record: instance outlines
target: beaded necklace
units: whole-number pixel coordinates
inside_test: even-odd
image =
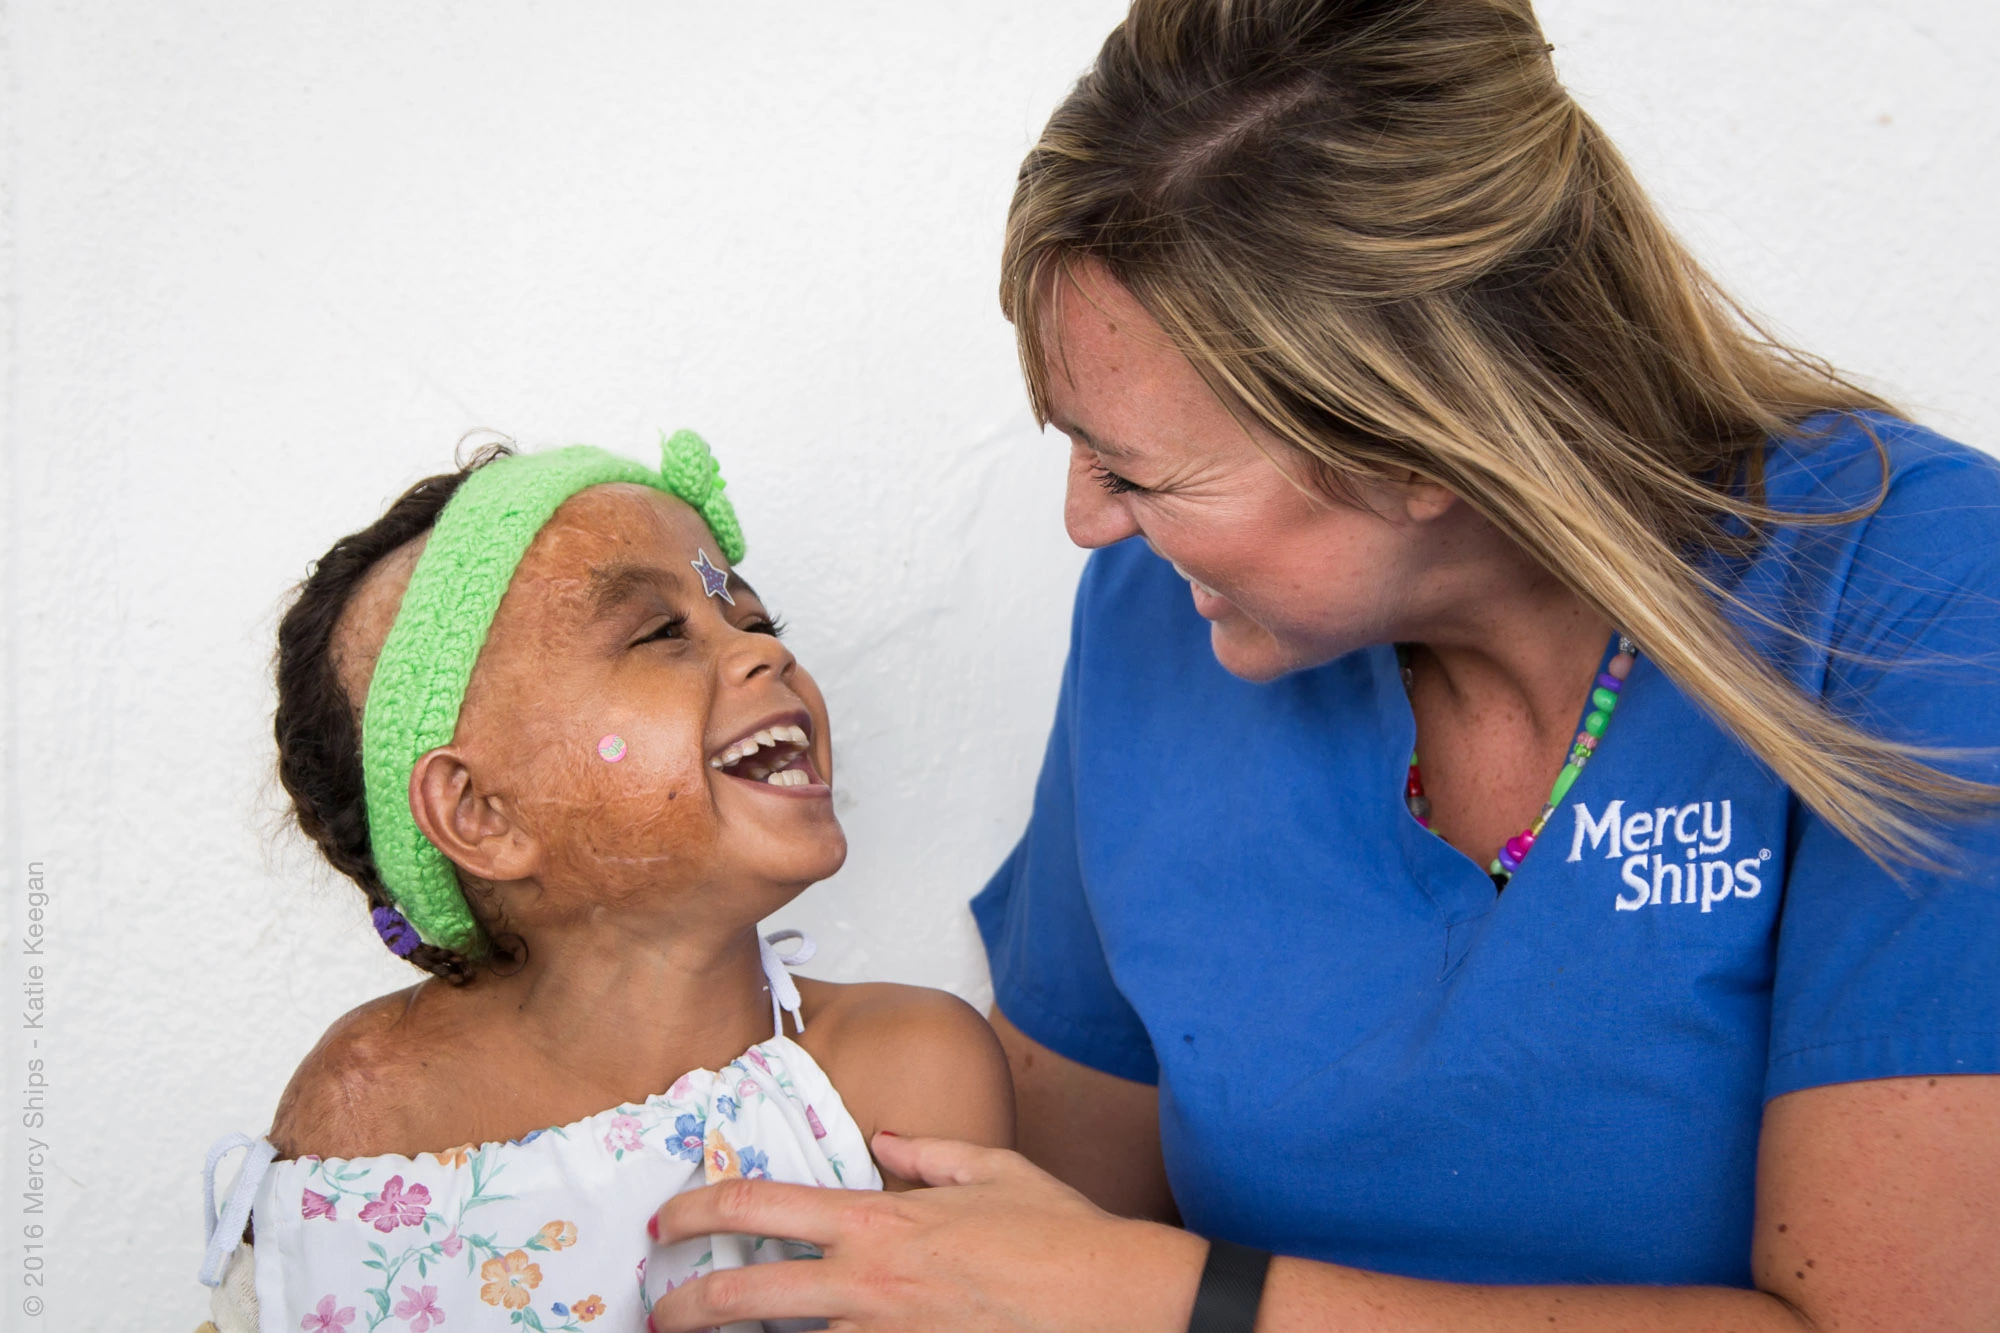
[[[1638,646],[1622,632],[1616,636],[1618,652],[1596,678],[1582,726],[1541,812],[1527,828],[1507,841],[1486,870],[1498,890],[1505,887],[1588,762],[1604,734],[1619,701],[1620,692],[1636,660]],[[1431,805],[1423,787],[1418,757],[1413,751],[1410,761],[1405,793],[1407,808],[1419,824],[1431,828]],[[1402,680],[1407,694],[1412,691],[1413,679],[1408,645],[1396,645]]]

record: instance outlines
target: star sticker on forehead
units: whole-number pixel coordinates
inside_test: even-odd
[[[727,574],[713,565],[705,550],[698,548],[698,559],[689,563],[700,574],[705,594],[709,597],[720,597],[724,602],[733,607],[735,601],[727,589]]]

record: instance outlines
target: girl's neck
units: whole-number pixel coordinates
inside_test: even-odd
[[[550,1071],[615,1093],[618,1100],[639,1100],[665,1090],[680,1075],[696,1068],[718,1069],[752,1045],[773,1036],[770,1000],[754,926],[698,931],[642,931],[602,914],[538,936],[520,972],[482,979],[496,1014]]]

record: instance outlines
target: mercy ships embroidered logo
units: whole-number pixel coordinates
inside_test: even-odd
[[[1619,861],[1622,888],[1614,903],[1617,911],[1632,911],[1665,905],[1699,905],[1702,914],[1729,900],[1754,898],[1761,894],[1763,865],[1773,857],[1768,847],[1740,859],[1731,855],[1732,813],[1730,800],[1626,811],[1623,799],[1611,801],[1600,815],[1593,815],[1585,802],[1574,804],[1575,825],[1567,862],[1577,862],[1602,848],[1605,859]]]

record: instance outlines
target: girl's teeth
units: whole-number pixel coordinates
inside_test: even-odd
[[[766,784],[787,787],[809,785],[810,779],[805,771],[797,769],[787,769],[770,774],[765,780]]]
[[[712,768],[720,769],[727,768],[755,754],[761,749],[789,743],[804,746],[809,745],[809,737],[803,728],[795,725],[783,725],[763,730],[731,745],[709,761]]]

